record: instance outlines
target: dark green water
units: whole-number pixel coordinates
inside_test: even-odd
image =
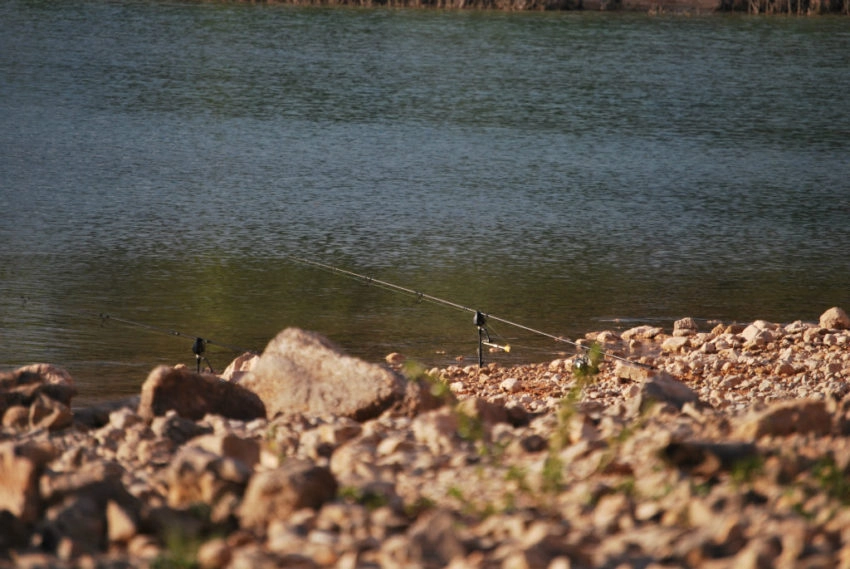
[[[15,1],[0,3],[0,369],[43,360],[64,366],[76,376],[83,400],[134,393],[156,363],[194,363],[191,339],[95,317],[103,313],[236,346],[261,349],[280,329],[295,325],[323,333],[352,353],[374,361],[399,350],[430,364],[445,364],[460,355],[474,362],[477,334],[470,314],[424,302],[291,262],[287,256],[299,255],[363,273],[558,335],[692,317],[729,320],[813,320],[833,304],[850,309],[850,33],[847,18],[653,17],[630,14],[521,14],[295,8],[160,2],[76,2]],[[493,325],[491,335],[515,346],[505,363],[547,359],[568,346],[503,325]],[[216,369],[226,365],[234,354],[213,345],[207,355]]]

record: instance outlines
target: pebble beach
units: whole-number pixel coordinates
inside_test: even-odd
[[[138,396],[85,409],[73,409],[74,379],[56,365],[38,364],[0,375],[0,567],[12,567],[397,568],[769,568],[850,567],[850,318],[837,306],[810,322],[699,325],[687,317],[668,329],[643,325],[623,332],[593,330],[578,342],[589,349],[578,368],[575,354],[529,366],[465,365],[426,369],[394,353],[378,366],[348,358],[329,343],[308,334],[281,333],[260,356],[241,356],[220,378],[165,365],[152,371]]]

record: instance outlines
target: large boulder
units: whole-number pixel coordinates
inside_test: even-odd
[[[819,319],[819,324],[821,328],[832,329],[850,329],[850,318],[842,308],[838,307],[832,307],[822,314]]]
[[[167,411],[172,410],[185,419],[198,420],[210,413],[233,419],[248,421],[266,416],[266,410],[261,400],[252,392],[237,384],[225,381],[213,375],[196,373],[184,367],[157,366],[149,375],[142,388],[138,414],[150,422],[155,416],[165,415]]]
[[[405,393],[405,380],[390,369],[346,355],[336,346],[321,335],[296,328],[286,328],[271,341],[251,371],[241,378],[240,385],[256,393],[264,403],[269,419],[278,414],[337,415],[363,421],[376,417],[395,403],[403,400]]]

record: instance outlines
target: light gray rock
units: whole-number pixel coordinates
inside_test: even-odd
[[[375,417],[395,403],[403,399],[405,392],[405,379],[389,369],[346,355],[336,346],[321,335],[296,328],[286,328],[271,341],[251,371],[241,379],[240,384],[258,395],[265,405],[269,419],[279,414],[340,415],[362,421]]]
[[[652,339],[664,332],[663,329],[659,327],[655,327],[646,325],[638,326],[625,331],[621,334],[621,338],[626,341],[634,339]]]
[[[686,317],[675,321],[673,328],[673,336],[690,336],[695,335],[698,331],[697,321],[690,317]]]
[[[644,411],[654,404],[669,404],[681,410],[685,403],[697,403],[699,399],[698,394],[685,384],[666,372],[660,371],[645,380],[640,387],[640,391],[634,401],[634,410],[640,412]]]

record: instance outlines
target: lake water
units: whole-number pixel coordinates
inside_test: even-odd
[[[650,323],[666,325],[683,316],[730,321],[816,319],[826,307],[850,304],[850,24],[846,18],[656,17],[636,14],[460,12],[299,8],[205,3],[9,1],[0,3],[0,370],[42,360],[62,365],[76,377],[82,401],[135,393],[153,365],[194,361],[191,335],[239,348],[261,349],[279,330],[294,325],[323,333],[353,354],[375,361],[396,350],[432,365],[475,360],[477,334],[472,315],[291,261],[297,255],[381,279],[556,335],[574,338],[588,331]],[[506,363],[543,361],[571,348],[492,320],[492,339],[513,344],[512,353],[490,356]],[[219,371],[236,354],[212,344],[206,355]]]

